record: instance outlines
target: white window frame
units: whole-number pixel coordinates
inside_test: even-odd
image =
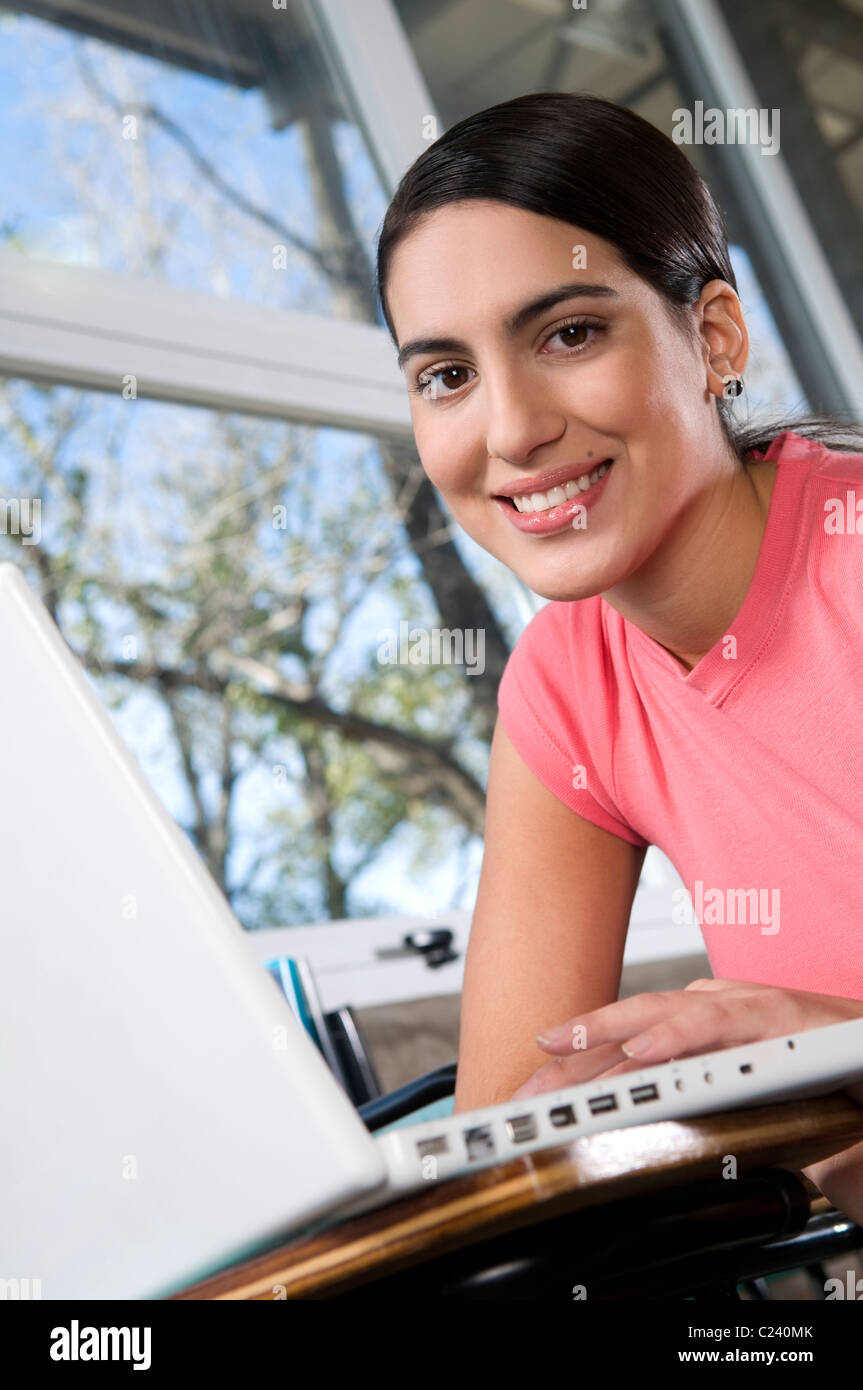
[[[375,325],[248,303],[98,269],[35,261],[20,253],[0,249],[0,372],[120,394],[125,376],[134,375],[137,396],[375,433],[399,440],[413,439],[407,396],[389,338]]]
[[[116,391],[118,367],[138,375],[144,395],[365,431],[372,429],[401,440],[410,436],[409,411],[390,340],[385,328],[245,303],[82,266],[62,266],[0,251],[0,368],[4,373]],[[386,0],[305,0],[309,18],[367,140],[389,197],[403,172],[424,147],[424,121],[437,115],[392,2]],[[863,411],[863,345],[780,154],[764,159],[756,148],[742,145],[754,193],[811,321],[813,334],[850,406]],[[724,105],[748,107],[757,101],[715,0],[666,0],[689,30]]]
[[[5,374],[114,392],[122,391],[123,376],[134,375],[138,396],[370,433],[400,441],[413,439],[404,382],[387,331],[379,326],[256,305],[88,267],[42,262],[0,249],[0,370]],[[423,130],[438,117],[391,0],[305,0],[310,21],[366,140],[389,197],[403,172],[424,148]],[[862,411],[863,346],[780,154],[767,159],[743,146],[755,197],[811,318],[813,333],[851,407]],[[688,28],[725,107],[757,104],[736,49],[714,0],[668,0]],[[628,936],[624,963],[683,954],[699,949],[700,933],[667,927],[669,891],[679,881],[664,856],[670,879],[648,892],[642,882],[635,900],[631,925],[654,930],[651,936]],[[544,602],[506,570],[526,621]],[[253,934],[259,946],[277,944],[261,932]],[[421,984],[428,990],[429,975],[413,963]],[[368,1002],[380,997],[379,985],[369,985]],[[291,927],[290,942],[297,946],[299,928]]]

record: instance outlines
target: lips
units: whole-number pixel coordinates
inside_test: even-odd
[[[560,466],[541,474],[518,480],[499,489],[493,496],[510,500],[515,496],[530,495],[536,492],[544,493],[555,487],[564,485],[592,472],[604,463],[611,463],[613,459],[607,458]]]
[[[542,511],[524,513],[519,511],[509,496],[499,495],[493,499],[508,523],[527,536],[542,537],[554,536],[574,527],[576,518],[583,518],[585,513],[589,515],[601,500],[611,478],[614,474],[614,460],[602,460],[608,465],[603,476],[584,491],[577,490],[573,497]]]

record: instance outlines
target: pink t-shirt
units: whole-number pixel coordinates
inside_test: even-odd
[[[863,1000],[863,454],[835,451],[785,430],[774,439],[764,457],[778,462],[758,563],[746,597],[727,634],[688,672],[672,655],[598,596],[577,601],[548,603],[527,625],[508,661],[497,692],[500,718],[516,750],[545,785],[576,813],[637,845],[655,844],[671,859],[692,899],[669,901],[669,921],[699,921],[714,975]]]

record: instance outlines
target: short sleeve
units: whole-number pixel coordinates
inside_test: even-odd
[[[499,684],[497,701],[500,718],[510,740],[528,767],[565,805],[589,821],[641,848],[650,843],[623,819],[607,787],[613,785],[612,764],[615,711],[607,664],[601,649],[602,639],[598,611],[574,613],[576,609],[584,610],[591,600],[547,603],[527,624],[508,660]]]

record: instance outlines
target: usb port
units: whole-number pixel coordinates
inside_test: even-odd
[[[656,1084],[651,1083],[636,1086],[630,1089],[630,1094],[634,1104],[638,1104],[648,1101],[659,1099],[659,1090]]]
[[[575,1123],[575,1114],[573,1106],[569,1104],[553,1107],[549,1113],[549,1118],[552,1125],[556,1127],[563,1127]]]
[[[588,1102],[591,1113],[596,1114],[616,1110],[618,1107],[616,1097],[612,1092],[598,1097],[591,1098]]]
[[[538,1133],[536,1121],[533,1115],[525,1114],[506,1119],[505,1126],[508,1138],[513,1142],[524,1142],[536,1138]]]
[[[495,1146],[491,1128],[487,1126],[479,1126],[464,1131],[464,1136],[468,1159],[475,1161],[495,1154]]]
[[[447,1137],[442,1135],[419,1141],[416,1143],[417,1153],[419,1158],[446,1153],[449,1151],[449,1145]]]

